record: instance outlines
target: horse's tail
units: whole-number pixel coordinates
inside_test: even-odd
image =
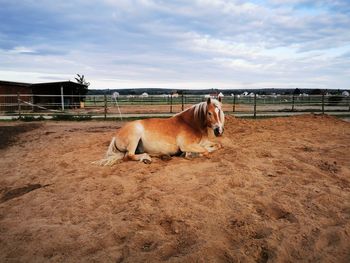
[[[110,166],[114,164],[120,160],[124,158],[125,153],[120,151],[117,147],[116,144],[116,137],[113,137],[111,142],[106,153],[106,157],[105,158],[98,161],[92,162],[103,166]]]

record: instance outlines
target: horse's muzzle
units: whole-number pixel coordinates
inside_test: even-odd
[[[214,133],[216,137],[221,136],[223,132],[223,128],[221,132],[219,127],[218,127],[214,129]]]

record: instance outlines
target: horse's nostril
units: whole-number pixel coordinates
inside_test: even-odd
[[[219,136],[220,134],[220,129],[219,128],[215,128],[214,131],[215,136]]]

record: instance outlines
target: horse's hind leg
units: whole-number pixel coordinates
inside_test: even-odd
[[[152,157],[155,157],[160,159],[164,161],[168,161],[172,159],[172,156],[168,154],[148,154]]]
[[[151,157],[146,153],[138,154],[135,153],[138,146],[140,142],[140,138],[136,138],[132,140],[129,141],[131,141],[127,147],[127,152],[124,158],[124,159],[128,160],[141,161],[145,163],[151,163],[152,161]]]
[[[151,163],[152,161],[151,157],[146,153],[140,154],[135,154],[127,153],[124,158],[127,160],[140,161],[141,161],[147,164]]]

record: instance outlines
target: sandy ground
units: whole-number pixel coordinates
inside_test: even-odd
[[[151,165],[135,162],[124,162],[111,167],[100,167],[90,163],[103,156],[115,129],[122,124],[110,122],[78,122],[0,123],[0,262],[261,262],[350,262],[350,123],[332,117],[307,115],[295,117],[260,120],[245,120],[228,117],[224,136],[220,139],[224,147],[207,158],[198,158],[191,160],[175,157],[167,162],[156,158]]]

